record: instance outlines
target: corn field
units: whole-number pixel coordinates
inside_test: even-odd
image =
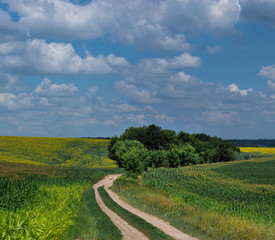
[[[117,167],[115,162],[107,158],[107,147],[108,141],[104,140],[64,138],[43,138],[21,137],[0,137],[0,240],[19,239],[42,239],[48,240],[61,239],[65,235],[67,230],[75,224],[75,218],[82,200],[82,194],[88,187],[102,178],[110,171],[114,171]]]
[[[259,160],[239,162],[202,165],[172,169],[155,169],[144,174],[142,181],[145,186],[168,193],[171,197],[175,198],[179,201],[205,212],[214,212],[226,216],[230,216],[251,221],[258,224],[271,225],[275,225],[275,180],[274,176],[275,168],[275,162],[274,157]]]

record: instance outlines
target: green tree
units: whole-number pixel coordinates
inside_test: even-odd
[[[143,171],[147,169],[148,163],[150,160],[149,151],[143,146],[136,147],[132,146],[127,152],[124,153],[122,157],[123,159],[123,166],[126,172],[126,175],[130,177],[135,178],[139,175],[142,174]]]
[[[113,148],[115,149],[115,158],[119,166],[119,167],[123,167],[125,170],[127,175],[131,175],[132,176],[140,174],[144,170],[146,170],[150,162],[150,155],[148,149],[144,147],[144,145],[138,141],[134,140],[127,140],[123,141],[119,140],[114,144]]]

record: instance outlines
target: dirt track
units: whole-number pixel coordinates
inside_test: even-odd
[[[113,200],[118,204],[129,211],[138,216],[142,218],[156,227],[160,229],[165,233],[175,239],[180,240],[198,240],[198,239],[183,233],[166,222],[156,217],[149,214],[143,212],[131,206],[120,199],[118,195],[117,195],[108,188],[112,185],[114,180],[118,178],[121,175],[108,175],[101,181],[94,185],[95,194],[96,196],[96,200],[101,208],[111,219],[121,232],[123,236],[123,239],[128,240],[138,240],[149,239],[136,229],[131,226],[108,208],[105,205],[102,201],[99,194],[97,190],[99,186],[103,186]]]

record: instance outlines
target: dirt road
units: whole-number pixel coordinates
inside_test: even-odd
[[[103,202],[98,192],[98,188],[102,186],[110,185],[110,182],[112,186],[113,181],[120,175],[111,175],[107,176],[102,180],[93,186],[95,193],[95,197],[97,202],[101,208],[103,212],[107,214],[115,225],[116,225],[121,232],[124,240],[138,240],[136,239],[145,240],[149,240],[146,236],[135,228],[129,225],[126,221],[121,218],[115,213],[108,208]]]
[[[102,209],[111,219],[114,223],[120,230],[125,239],[133,239],[138,240],[149,239],[136,229],[130,226],[127,222],[120,218],[120,217],[105,206],[100,197],[97,190],[98,187],[103,186],[113,200],[122,207],[126,209],[136,215],[142,218],[153,225],[161,230],[168,235],[177,240],[198,240],[198,239],[183,233],[166,222],[152,215],[143,212],[131,206],[120,199],[118,195],[117,195],[108,188],[112,185],[114,180],[118,178],[121,175],[108,175],[101,181],[94,185],[95,192],[96,196],[96,200]]]

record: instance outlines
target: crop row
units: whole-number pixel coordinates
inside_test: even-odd
[[[230,164],[210,165],[186,167],[178,169],[157,169],[150,171],[143,176],[143,184],[149,187],[167,192],[171,196],[177,198],[178,201],[183,202],[189,205],[197,208],[203,211],[214,212],[228,216],[234,216],[243,219],[248,219],[256,223],[271,224],[275,224],[275,189],[272,180],[268,181],[263,184],[259,182],[249,182],[249,178],[254,179],[255,174],[262,175],[262,169],[265,165],[269,170],[264,173],[267,179],[273,179],[275,170],[275,160],[262,160],[258,166],[256,162],[251,163],[254,168],[249,165],[249,161],[240,165],[243,171],[252,171],[245,174],[247,181],[241,179],[241,172],[235,174],[230,168],[238,168],[238,162]],[[233,173],[233,175],[228,174],[228,172]]]
[[[78,168],[70,168],[58,166],[50,166],[4,162],[0,162],[0,239],[60,239],[65,235],[66,231],[75,224],[75,219],[81,200],[81,195],[86,188],[100,179],[106,174],[114,170],[105,170]]]

